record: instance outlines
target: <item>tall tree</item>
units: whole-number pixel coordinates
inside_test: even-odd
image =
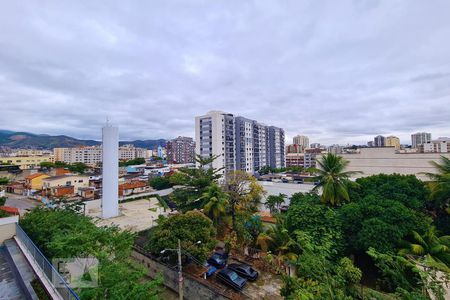
[[[212,183],[203,194],[202,198],[205,199],[206,204],[204,206],[204,213],[210,217],[216,227],[220,223],[221,219],[226,213],[226,209],[228,205],[228,197],[216,183]]]
[[[178,246],[178,239],[180,239],[182,249],[187,253],[200,261],[204,261],[207,257],[208,253],[213,249],[216,243],[215,239],[216,231],[211,220],[202,213],[198,211],[190,211],[186,213],[174,215],[167,218],[163,218],[158,219],[158,225],[152,228],[148,233],[149,239],[146,248],[151,252],[159,256],[162,250],[167,249],[176,249]],[[171,255],[174,253],[167,253]]]
[[[187,211],[194,209],[201,209],[204,205],[204,199],[201,198],[203,194],[211,184],[215,182],[222,176],[219,172],[223,169],[216,169],[212,167],[213,161],[218,158],[218,156],[208,157],[203,157],[198,154],[195,158],[197,166],[196,168],[181,168],[178,175],[177,184],[181,184],[182,187],[175,189],[171,196],[171,197],[177,205],[180,210]]]
[[[251,175],[241,170],[231,171],[226,174],[224,187],[226,192],[229,194],[229,208],[232,219],[232,229],[235,230],[236,228],[236,213],[238,210],[249,211],[254,211],[257,207],[261,198],[265,193],[262,187],[257,183],[255,178]]]
[[[265,206],[270,210],[271,214],[279,213],[281,205],[284,203],[285,199],[287,196],[284,194],[279,193],[281,194],[277,195],[270,195],[268,196],[266,201]]]
[[[345,202],[351,201],[347,190],[349,178],[353,175],[361,172],[344,171],[349,163],[341,157],[330,153],[328,153],[322,157],[322,159],[317,161],[319,166],[316,178],[319,184],[314,187],[314,190],[322,189],[321,201],[326,204],[332,206],[338,206]]]

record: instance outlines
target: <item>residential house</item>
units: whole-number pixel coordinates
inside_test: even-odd
[[[122,197],[129,196],[133,194],[137,194],[146,192],[149,188],[145,182],[139,181],[134,181],[125,183],[119,185],[119,196]]]
[[[36,173],[25,177],[25,187],[30,190],[41,190],[43,185],[43,179],[50,177],[49,175],[41,173]]]

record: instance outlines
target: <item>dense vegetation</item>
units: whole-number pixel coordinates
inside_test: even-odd
[[[9,179],[6,177],[0,177],[0,185],[7,185],[9,183]]]
[[[431,182],[425,184],[414,176],[392,175],[379,175],[361,178],[353,182],[348,179],[355,174],[346,170],[347,162],[340,157],[330,154],[319,161],[319,169],[315,171],[317,186],[311,193],[298,193],[288,198],[284,194],[265,196],[265,192],[253,176],[241,171],[229,172],[222,178],[219,170],[210,167],[215,158],[196,157],[198,168],[184,168],[168,177],[159,177],[151,180],[151,185],[155,188],[177,187],[169,197],[181,213],[170,217],[157,219],[157,226],[149,230],[146,248],[155,255],[172,257],[173,253],[160,252],[165,249],[175,249],[180,239],[184,255],[194,257],[199,261],[203,261],[218,239],[223,240],[226,248],[241,254],[248,250],[264,252],[264,262],[275,272],[282,274],[284,284],[281,293],[287,299],[317,300],[376,299],[444,299],[442,280],[446,282],[450,269],[450,223],[449,219],[450,183],[450,160],[443,158],[440,164],[435,165],[439,174],[429,174]],[[132,239],[128,233],[120,233],[115,229],[88,229],[89,235],[73,225],[77,223],[69,213],[60,223],[48,217],[26,217],[23,222],[32,235],[37,228],[45,228],[33,237],[50,256],[59,255],[60,245],[77,255],[88,245],[109,249],[120,254],[123,245],[130,245]],[[257,213],[264,199],[265,205],[276,219],[276,225],[264,225]],[[90,244],[92,240],[98,241],[96,246]],[[288,208],[283,207],[283,203],[290,203]],[[39,209],[30,214],[41,214]],[[92,228],[87,224],[79,226]]]
[[[124,167],[134,165],[140,165],[145,163],[145,158],[135,158],[137,159],[133,159],[125,161],[120,161],[119,164],[120,167]]]
[[[450,269],[450,236],[448,231],[438,232],[433,225],[438,219],[435,209],[447,207],[449,196],[446,188],[435,183],[431,184],[431,195],[439,194],[439,201],[431,196],[429,187],[414,176],[390,175],[380,175],[361,178],[352,183],[348,181],[349,173],[345,171],[345,162],[333,155],[328,155],[319,163],[321,167],[318,173],[322,194],[297,194],[292,197],[288,211],[280,216],[277,225],[267,232],[269,238],[268,249],[283,256],[283,262],[296,267],[297,278],[285,277],[285,285],[282,292],[287,299],[364,299],[369,296],[378,299],[429,299],[430,292],[437,299],[444,299],[441,281]],[[442,167],[441,180],[446,169]],[[433,187],[440,190],[433,192]],[[359,289],[362,283],[366,286]],[[449,162],[443,159],[443,164]]]
[[[167,189],[172,187],[173,185],[170,181],[168,177],[164,176],[159,176],[149,179],[149,185],[153,188],[157,190]]]
[[[44,169],[61,168],[66,168],[71,171],[74,172],[82,174],[86,172],[87,168],[88,170],[89,168],[86,164],[79,162],[68,164],[64,162],[58,161],[57,161],[53,163],[51,162],[42,162],[40,163],[40,167]]]
[[[181,240],[182,249],[197,259],[201,261],[205,260],[209,251],[215,247],[215,241],[216,231],[210,219],[200,212],[191,211],[184,214],[175,215],[167,218],[162,217],[157,220],[158,226],[153,227],[149,232],[149,240],[147,246],[149,251],[159,255],[163,249],[176,249],[178,246],[178,239]],[[176,254],[170,251],[167,255]]]
[[[116,227],[97,227],[90,218],[81,215],[69,209],[57,209],[53,210],[41,208],[35,208],[20,220],[20,224],[34,242],[49,259],[56,258],[95,257],[99,260],[98,273],[98,287],[76,290],[82,299],[156,299],[160,291],[159,286],[162,279],[150,280],[146,279],[146,270],[131,259],[130,255],[135,237],[132,233],[120,230]]]

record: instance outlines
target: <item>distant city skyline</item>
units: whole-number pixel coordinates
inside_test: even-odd
[[[101,139],[98,130],[108,117],[121,128],[121,139],[152,139],[194,135],[194,117],[212,110],[221,110],[283,128],[289,141],[299,133],[309,136],[310,143],[333,144],[365,144],[378,135],[399,137],[402,144],[410,143],[410,134],[417,132],[431,132],[435,138],[450,135],[450,64],[448,60],[450,28],[450,2],[392,1],[349,1],[308,1],[304,2],[258,1],[251,3],[239,1],[214,1],[199,3],[160,1],[138,4],[83,1],[42,3],[38,1],[23,3],[12,1],[3,3],[0,13],[0,99],[1,109],[0,128],[53,135],[62,134],[84,139]]]
[[[326,146],[340,145],[343,146],[350,145],[367,146],[368,142],[373,142],[375,135],[368,135],[368,139],[366,141],[356,142],[345,142],[339,141],[327,143],[321,142],[325,139],[311,139],[310,136],[306,136],[309,140],[311,144],[320,144]],[[402,138],[397,134],[389,135],[389,136],[380,134],[380,136],[384,136],[385,138],[392,137],[399,137],[401,145],[412,145],[412,135],[418,132],[412,132],[408,135],[406,132],[406,136]],[[101,137],[92,137],[87,138],[69,134],[61,133],[54,133],[54,135],[65,135],[82,140],[88,139],[89,140],[101,141]],[[164,139],[167,141],[175,139],[180,135],[174,134],[169,137],[162,137],[154,138],[144,137],[136,140],[151,140]],[[285,142],[286,146],[293,144],[293,139],[299,134],[286,133]],[[14,132],[26,132],[39,135],[48,135],[48,133],[42,132],[31,132],[23,130],[11,129],[0,128],[0,130],[6,130]],[[440,138],[446,138],[450,137],[450,130],[448,135],[437,135],[430,131],[433,140],[437,140]],[[122,143],[133,140],[124,136],[120,135],[120,142]],[[192,136],[187,136],[187,137],[195,139],[195,131]]]

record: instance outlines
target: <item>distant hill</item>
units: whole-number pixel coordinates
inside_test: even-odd
[[[24,132],[17,132],[6,130],[0,130],[0,146],[4,146],[12,148],[22,148],[45,149],[50,149],[58,147],[65,147],[88,146],[100,145],[101,141],[89,140],[82,140],[63,135],[52,136],[45,134],[36,134]],[[128,144],[132,144],[137,147],[152,149],[160,145],[164,146],[166,142],[163,138],[156,140],[147,140],[125,141],[121,141],[119,145]]]

